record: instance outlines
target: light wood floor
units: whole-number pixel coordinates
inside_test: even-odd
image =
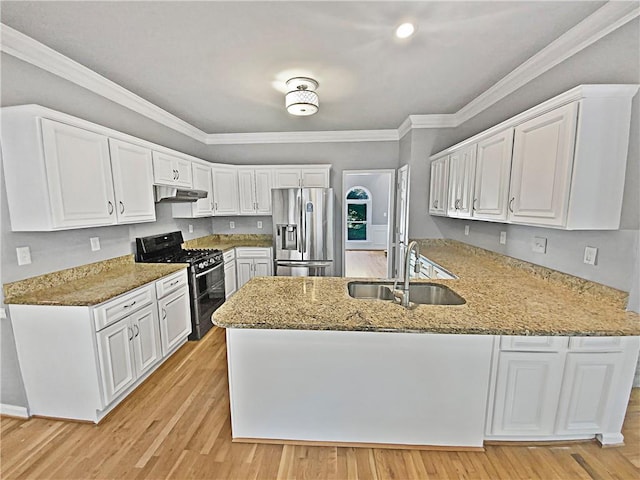
[[[212,479],[395,479],[399,480],[460,478],[469,479],[640,479],[640,389],[634,390],[623,432],[627,443],[625,447],[602,449],[594,442],[551,447],[487,446],[484,453],[270,445],[240,444],[231,442],[224,331],[215,327],[203,340],[186,344],[98,426],[42,419],[20,420],[5,417],[1,419],[0,478],[111,479],[191,478]]]
[[[387,278],[387,257],[384,251],[380,250],[345,250],[345,277],[362,277],[383,278]]]

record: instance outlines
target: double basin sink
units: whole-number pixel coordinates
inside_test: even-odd
[[[410,302],[417,304],[436,305],[461,305],[467,302],[455,292],[446,286],[433,283],[421,283],[409,283],[409,296]],[[393,289],[394,285],[393,282],[375,282],[355,281],[348,283],[348,293],[352,298],[361,299],[372,299],[386,301],[394,301]],[[403,284],[398,284],[396,288],[402,288]]]

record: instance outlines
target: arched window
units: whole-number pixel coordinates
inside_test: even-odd
[[[369,190],[361,186],[353,186],[347,192],[345,198],[347,224],[346,225],[347,241],[368,241],[371,221],[371,202],[372,198]]]

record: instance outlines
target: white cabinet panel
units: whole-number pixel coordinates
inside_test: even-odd
[[[152,156],[151,150],[146,148],[110,138],[109,143],[113,181],[117,209],[116,210],[118,223],[135,223],[151,221],[155,221],[155,207],[153,193],[153,179]]]
[[[475,177],[475,166],[476,146],[475,144],[453,153],[449,157],[448,206],[447,204],[448,216],[462,218],[468,218],[472,216],[473,197]]]
[[[54,228],[69,228],[87,226],[109,225],[116,223],[115,205],[108,142],[107,137],[79,128],[42,118],[42,129],[43,143]]]
[[[509,190],[513,136],[513,129],[511,128],[480,141],[477,146],[474,199],[473,204],[473,217],[477,219],[491,220],[495,221],[506,220]]]
[[[329,177],[329,168],[301,168],[301,187],[315,187],[328,188],[330,180]]]
[[[213,179],[214,189],[213,193],[214,199],[214,211],[215,215],[237,215],[239,211],[238,173],[236,167],[231,167],[213,166]]]
[[[569,349],[572,351],[582,351],[599,352],[603,351],[608,352],[614,352],[623,350],[622,341],[622,337],[571,337],[569,344]]]
[[[272,211],[271,202],[271,190],[273,187],[273,169],[255,169],[254,173],[256,212],[257,215],[271,215]]]
[[[566,349],[569,340],[567,337],[547,336],[501,336],[500,341],[500,350],[505,351],[558,351]]]
[[[131,325],[134,330],[134,335],[132,340],[133,344],[135,363],[137,375],[140,376],[152,368],[162,357],[159,324],[155,306],[150,305],[131,315]]]
[[[328,188],[330,185],[330,166],[314,167],[309,167],[299,167],[285,168],[277,167],[274,171],[274,188],[310,187],[317,187]]]
[[[253,259],[247,258],[236,258],[237,274],[237,288],[239,289],[253,277],[253,266],[254,262]]]
[[[255,183],[254,171],[249,169],[239,169],[238,172],[239,198],[239,213],[242,215],[249,215],[255,213],[255,193],[254,189]]]
[[[213,171],[211,167],[212,166],[199,164],[194,162],[192,165],[193,183],[193,188],[197,190],[202,190],[207,192],[207,197],[199,200],[191,204],[194,217],[212,216],[214,203],[213,196]]]
[[[155,151],[152,152],[153,160],[154,183],[160,185],[175,186],[188,188],[192,188],[192,176],[191,161],[175,156]]]
[[[431,171],[429,201],[429,213],[433,215],[445,215],[447,211],[447,198],[449,174],[448,164],[449,156],[434,160],[433,160],[430,167]]]
[[[112,325],[97,333],[97,338],[103,386],[104,403],[108,404],[135,382],[136,378],[133,350],[131,342],[134,333],[127,318]]]
[[[558,416],[557,434],[605,432],[609,404],[613,394],[612,387],[616,385],[617,379],[623,360],[622,352],[614,353],[568,353],[567,358],[564,385],[561,395]]]
[[[158,300],[158,305],[160,320],[160,325],[162,352],[164,357],[179,344],[187,336],[191,333],[192,328],[190,314],[190,308],[188,294],[188,290],[183,288],[165,297]]]
[[[235,259],[225,263],[224,269],[225,277],[225,297],[228,298],[232,295],[237,291],[236,263]]]
[[[491,433],[495,435],[551,435],[554,430],[554,424],[562,378],[564,355],[559,353],[500,352],[496,383],[494,412]]]
[[[275,182],[274,188],[282,188],[301,187],[301,170],[298,168],[277,168],[275,171]]]
[[[510,220],[516,223],[539,224],[549,226],[561,226],[565,224],[568,208],[576,128],[578,104],[574,102],[525,122],[515,128],[510,194]]]
[[[268,276],[272,275],[271,268],[271,260],[263,259],[254,259],[254,276]]]

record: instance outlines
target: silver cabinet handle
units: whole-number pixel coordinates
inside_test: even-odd
[[[114,208],[113,203],[110,201],[108,201],[108,205],[109,209],[108,210],[108,214],[111,215],[113,214]]]
[[[178,170],[176,170],[177,179],[179,179],[180,175],[180,171]]]
[[[129,327],[127,327],[127,328],[129,335],[129,341],[131,341],[134,337],[133,333],[133,329],[132,329]]]
[[[476,198],[474,198],[472,206],[473,211],[476,211],[476,203],[478,199]]]
[[[217,212],[218,209],[218,205],[217,202],[214,202],[214,208]]]
[[[136,303],[136,301],[134,301],[131,303],[123,306],[123,308],[129,308],[135,305]]]
[[[139,328],[137,324],[134,324],[134,326],[136,330],[135,337],[138,337],[139,335]]]
[[[434,208],[438,208],[438,200],[435,200],[434,203]]]
[[[173,286],[179,283],[180,282],[179,278],[178,280],[176,280],[169,284],[171,285],[168,286]]]
[[[122,201],[119,201],[120,207],[120,213],[123,214],[125,210],[125,207]]]
[[[166,319],[167,318],[167,314],[166,309],[162,308],[162,319]]]
[[[512,206],[515,199],[515,197],[512,197],[510,201],[509,200],[508,208],[511,213],[513,213],[514,212]]]

